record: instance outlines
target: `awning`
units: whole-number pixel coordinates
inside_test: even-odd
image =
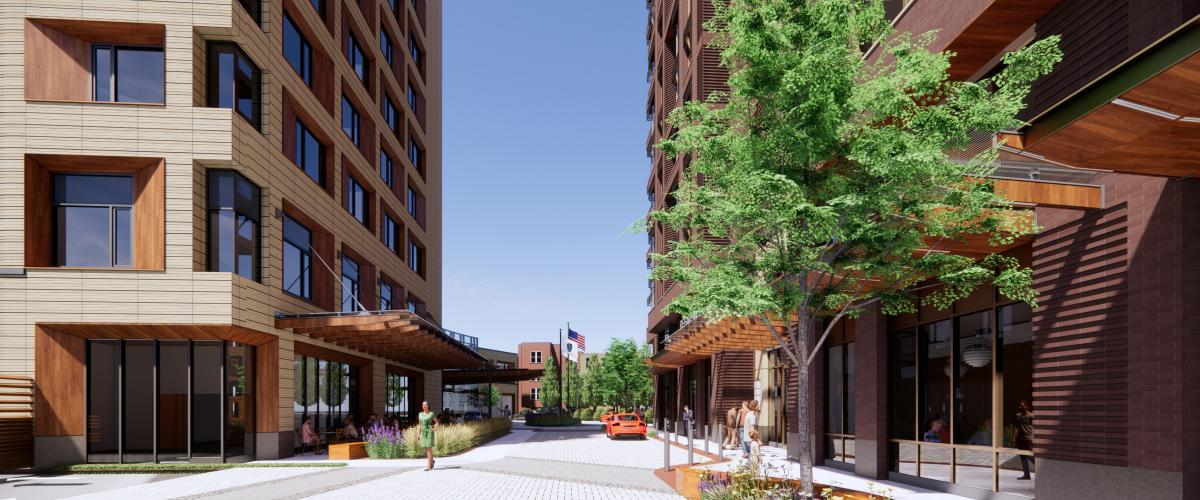
[[[442,374],[442,383],[448,385],[456,385],[498,383],[511,383],[539,378],[543,375],[543,369],[510,369],[486,368],[484,369],[452,370],[445,370]]]
[[[764,350],[773,348],[778,345],[776,340],[766,323],[755,317],[737,317],[713,322],[697,319],[688,323],[670,335],[666,344],[651,360],[655,367],[673,367],[684,366],[725,350]],[[774,326],[780,335],[786,338],[787,332],[783,321],[773,321]]]
[[[382,357],[395,362],[428,370],[455,368],[478,368],[486,366],[487,360],[475,351],[448,335],[444,329],[406,310],[348,313],[323,313],[288,315],[277,315],[276,327],[291,330],[298,334],[342,346],[364,353]]]

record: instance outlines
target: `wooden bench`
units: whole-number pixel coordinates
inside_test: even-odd
[[[364,458],[368,457],[365,447],[365,442],[349,442],[345,443],[333,444],[328,445],[328,459],[333,460],[350,460]]]

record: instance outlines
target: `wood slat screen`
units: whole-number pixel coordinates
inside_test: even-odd
[[[706,99],[714,92],[723,92],[728,90],[728,83],[729,73],[727,69],[720,64],[720,53],[718,49],[706,46],[700,50],[700,60],[698,70],[700,77],[700,98]]]
[[[0,376],[0,469],[22,468],[32,466],[33,450],[33,380],[27,377]]]

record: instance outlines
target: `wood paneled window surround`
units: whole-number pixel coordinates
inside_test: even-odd
[[[163,270],[165,266],[165,189],[163,160],[155,158],[101,157],[46,155],[28,155],[25,161],[25,262],[27,267],[120,267],[148,270]]]
[[[261,71],[236,45],[228,43],[209,43],[208,48],[208,106],[231,109],[259,129],[261,124]]]
[[[235,273],[248,279],[259,281],[259,264],[261,197],[260,188],[235,171],[223,170],[210,170],[208,174],[207,184],[208,190],[208,271]]]
[[[85,102],[117,102],[147,104],[164,104],[165,93],[164,26],[155,24],[38,19],[26,19],[25,24],[25,99]]]
[[[301,32],[290,16],[285,15],[283,22],[283,51],[284,57],[308,87],[313,85],[312,74],[312,54],[313,50],[310,42]]]
[[[333,236],[315,221],[285,199],[283,213],[282,263],[283,267],[281,285],[283,290],[290,295],[303,299],[325,310],[334,310],[334,276],[330,270],[335,265]]]
[[[283,123],[291,129],[282,138],[283,153],[307,176],[325,190],[328,194],[333,195],[334,183],[330,175],[333,170],[333,157],[331,153],[331,139],[319,128],[313,125],[319,122],[311,118],[298,104],[285,89],[283,101]]]
[[[313,45],[313,41],[318,39],[310,26],[305,24],[301,9],[307,9],[303,0],[296,2],[289,0],[283,2],[284,12],[282,23],[282,54],[294,72],[304,83],[327,111],[333,114],[336,105],[333,74],[333,61],[319,46]]]

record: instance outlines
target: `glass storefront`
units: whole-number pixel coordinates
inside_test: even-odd
[[[854,342],[847,342],[842,344],[830,346],[826,352],[826,389],[825,408],[826,458],[833,461],[853,464],[855,460],[855,419],[853,395],[854,381]]]
[[[335,362],[308,356],[299,356],[294,357],[294,372],[296,376],[293,407],[295,431],[294,436],[296,449],[300,447],[301,426],[306,418],[313,417],[313,432],[322,433],[331,433],[343,427],[345,418],[354,418],[357,426],[359,419],[353,413],[352,408],[358,407],[358,368],[347,363]]]
[[[394,419],[398,419],[405,422],[412,420],[413,416],[411,409],[411,405],[409,387],[409,377],[395,373],[387,373],[386,378],[386,402],[385,415],[389,418]]]
[[[89,462],[171,462],[195,460],[221,461],[254,455],[252,408],[253,404],[253,346],[217,340],[176,341],[162,340],[89,340],[87,344],[87,453]],[[232,387],[228,401],[223,398],[221,387]]]
[[[920,323],[914,328],[897,329],[889,334],[889,421],[891,470],[902,474],[982,489],[1033,497],[1034,481],[1032,386],[1032,312],[1027,303],[1002,303],[978,311],[962,311],[950,318]]]

